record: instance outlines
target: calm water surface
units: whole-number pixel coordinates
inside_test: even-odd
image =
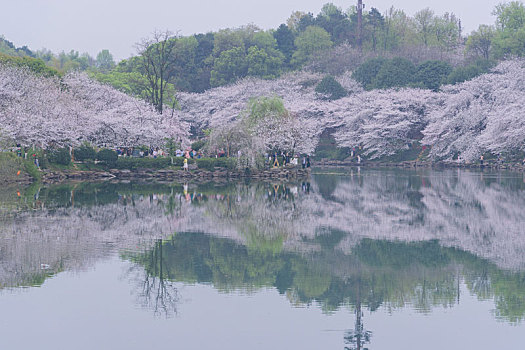
[[[0,349],[271,349],[523,349],[525,342],[525,182],[522,174],[451,171],[350,170],[320,170],[307,182],[273,182],[186,184],[85,183],[56,186],[0,189]]]

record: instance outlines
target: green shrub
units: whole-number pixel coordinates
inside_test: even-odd
[[[182,167],[183,163],[183,157],[173,157],[173,165],[172,162],[171,157],[149,158],[141,158],[119,157],[116,166],[117,169],[127,169],[131,170],[142,169],[163,169],[167,168],[171,166],[177,166]],[[189,163],[193,162],[190,158]]]
[[[16,181],[17,177],[16,172],[21,169],[21,158],[12,153],[0,152],[0,179],[8,181]]]
[[[68,148],[64,147],[64,148],[55,149],[48,151],[47,155],[47,159],[48,159],[50,163],[52,163],[66,166],[71,164],[71,157]]]
[[[173,164],[171,165],[178,167],[182,167],[184,163],[184,157],[173,157]],[[189,164],[193,163],[193,160],[191,159],[189,159]]]
[[[196,160],[197,167],[200,169],[209,170],[211,171],[214,170],[215,164],[215,159],[213,158],[202,158]]]
[[[101,149],[97,154],[97,160],[101,161],[102,162],[106,165],[110,167],[113,167],[117,163],[118,157],[117,153],[115,151],[107,149]]]
[[[235,169],[237,165],[237,159],[233,158],[216,158],[215,161],[215,167],[224,168],[231,170]]]
[[[449,84],[456,84],[464,82],[472,79],[482,74],[481,70],[477,67],[473,65],[469,66],[456,68],[448,77],[448,80],[447,78]]]
[[[478,76],[488,72],[493,67],[495,63],[493,61],[480,59],[476,61],[476,62],[467,66],[458,67],[452,71],[449,75],[447,80],[449,84],[456,84],[464,82],[472,79]]]
[[[230,170],[236,169],[237,161],[235,158],[202,158],[196,160],[197,165],[199,169],[203,169],[212,171],[215,168],[224,168]]]
[[[27,68],[34,73],[46,77],[60,77],[60,73],[55,69],[47,66],[43,60],[26,56],[20,57],[11,56],[0,53],[0,64],[4,64],[17,67],[22,67]]]
[[[331,100],[336,100],[346,96],[347,92],[336,79],[332,75],[328,75],[316,86],[315,91],[318,93],[323,95],[326,99]]]
[[[48,160],[49,151],[47,152],[42,149],[36,149],[30,148],[25,150],[26,153],[27,151],[27,160],[29,160],[34,163],[35,158],[38,158],[39,162],[39,165],[40,169],[47,169],[49,165],[49,158]]]
[[[96,152],[92,146],[85,144],[80,147],[75,149],[74,150],[74,159],[78,161],[92,160],[96,159]]]
[[[381,69],[381,68],[385,63],[388,60],[384,58],[374,58],[368,60],[362,64],[353,72],[352,77],[362,85],[365,89],[369,90],[373,89],[373,82]]]
[[[382,66],[374,80],[373,83],[374,88],[385,89],[396,87],[404,87],[414,82],[414,79],[416,68],[414,64],[408,60],[403,58],[394,58],[394,59],[386,61]]]
[[[196,151],[198,151],[203,148],[206,143],[206,140],[202,139],[204,140],[199,140],[194,142],[191,144],[191,148]]]
[[[452,71],[452,66],[446,62],[440,61],[434,61],[430,60],[422,63],[417,67],[417,71],[414,80],[416,84],[420,84],[424,88],[432,90],[437,91],[444,82],[446,82],[447,78]]]
[[[169,155],[173,156],[176,154],[176,150],[180,148],[181,147],[180,143],[175,141],[173,138],[168,138],[170,139],[166,139],[165,149]],[[144,149],[142,150],[144,151],[148,148]]]
[[[36,181],[40,181],[41,179],[41,174],[37,167],[34,163],[33,161],[28,159],[24,161],[24,170]]]

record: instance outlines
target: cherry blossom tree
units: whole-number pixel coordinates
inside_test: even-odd
[[[86,141],[98,146],[114,147],[144,145],[162,145],[166,137],[187,141],[188,124],[180,121],[176,116],[160,115],[152,106],[141,100],[131,97],[108,86],[95,82],[82,73],[70,73],[62,79],[40,77],[24,69],[5,66],[0,66],[0,125],[5,136],[21,144],[45,147],[52,145],[77,145]]]
[[[320,100],[314,90],[323,75],[303,71],[287,74],[276,80],[245,79],[231,85],[212,89],[200,94],[190,93],[177,93],[181,109],[160,115],[145,102],[128,96],[109,87],[95,82],[80,73],[73,73],[61,79],[38,77],[22,69],[7,67],[0,67],[0,128],[5,138],[29,145],[76,144],[87,141],[97,145],[116,146],[148,144],[162,144],[164,137],[187,141],[189,125],[198,130],[215,129],[214,142],[219,141],[239,128],[251,100],[262,97],[274,96],[280,99],[287,113],[285,118],[262,118],[242,132],[258,138],[257,142],[240,143],[230,138],[243,153],[253,150],[254,154],[277,148],[313,155],[323,130],[331,129],[339,147],[362,147],[364,155],[372,159],[393,155],[405,150],[416,141],[431,147],[430,156],[433,160],[457,160],[470,163],[486,152],[505,155],[525,150],[525,122],[522,117],[525,113],[525,61],[517,59],[501,63],[489,73],[460,84],[444,86],[440,92],[418,89],[412,89],[363,91],[347,72],[336,78],[347,91],[349,96],[333,101]]]
[[[313,87],[322,79],[321,75],[305,72],[290,73],[277,80],[267,81],[250,78],[229,86],[213,89],[201,94],[179,94],[181,110],[176,112],[182,120],[193,123],[197,128],[215,128],[235,123],[251,98],[262,96],[277,96],[281,98],[286,109],[297,118],[301,137],[298,147],[305,153],[313,153],[323,131],[329,128],[335,130],[334,135],[339,147],[363,146],[364,154],[373,159],[396,154],[405,150],[416,141],[431,147],[430,157],[434,160],[450,160],[460,155],[460,161],[472,161],[485,152],[500,153],[504,154],[519,151],[525,148],[523,115],[525,111],[524,77],[525,71],[523,59],[503,62],[490,73],[461,84],[445,86],[438,92],[416,89],[362,91],[347,73],[337,78],[344,88],[349,92],[349,96],[335,101],[323,101],[317,98]]]
[[[423,142],[432,146],[431,154],[434,158],[451,159],[456,155],[465,161],[473,161],[485,152],[500,153],[506,153],[525,150],[525,121],[523,117],[525,110],[525,60],[514,60],[500,63],[492,72],[458,85],[444,87],[442,106],[434,110],[429,116],[429,124],[422,133],[426,134]]]

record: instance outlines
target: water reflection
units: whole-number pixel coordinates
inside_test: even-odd
[[[177,307],[180,300],[179,292],[176,287],[168,265],[166,260],[163,256],[162,241],[158,239],[154,244],[154,248],[144,254],[140,259],[142,263],[147,265],[149,269],[144,269],[141,264],[136,264],[132,265],[126,274],[134,287],[133,291],[139,304],[144,307],[152,310],[156,316],[161,316],[171,317],[177,313]],[[123,254],[124,260],[131,257],[127,254]]]
[[[151,251],[131,254],[125,257],[143,267],[147,276],[155,276],[162,280],[189,283],[207,283],[224,292],[243,290],[249,292],[265,287],[274,287],[295,306],[317,304],[328,314],[344,307],[355,311],[357,323],[355,329],[347,335],[348,342],[361,342],[370,338],[371,333],[363,328],[362,321],[364,307],[372,313],[382,307],[392,311],[410,306],[419,312],[430,313],[434,307],[448,308],[460,303],[462,283],[481,300],[494,300],[496,317],[514,323],[521,321],[525,315],[525,273],[507,272],[487,261],[458,249],[441,247],[437,241],[410,243],[381,241],[366,239],[361,242],[350,256],[328,249],[305,255],[286,251],[276,253],[264,248],[248,247],[228,239],[212,237],[201,233],[180,233],[156,245]]]
[[[392,310],[409,307],[423,313],[430,313],[434,307],[452,307],[460,302],[462,285],[481,300],[494,300],[494,317],[512,323],[520,322],[525,316],[525,235],[522,228],[525,221],[525,186],[522,177],[500,174],[458,172],[362,171],[358,173],[349,171],[342,175],[315,175],[310,182],[288,183],[165,184],[93,183],[15,189],[22,194],[0,196],[0,288],[41,285],[46,278],[62,271],[84,269],[118,251],[123,259],[134,262],[129,275],[138,302],[158,314],[174,315],[181,300],[175,283],[207,283],[224,292],[243,290],[248,292],[268,287],[275,288],[295,306],[318,304],[327,314],[346,307],[356,314],[356,325],[344,335],[348,349],[363,348],[371,339],[371,332],[364,323],[363,310],[374,312],[380,308]]]

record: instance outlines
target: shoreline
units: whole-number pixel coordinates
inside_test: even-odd
[[[42,183],[59,183],[67,181],[107,181],[111,180],[126,181],[158,181],[167,182],[185,180],[204,180],[202,181],[217,180],[254,179],[254,180],[275,179],[283,180],[308,178],[310,174],[310,169],[292,168],[275,168],[254,172],[220,169],[212,171],[199,169],[190,171],[167,169],[163,169],[157,170],[153,169],[123,170],[112,169],[105,171],[82,171],[70,170],[42,172]]]
[[[438,170],[443,169],[462,169],[485,170],[501,170],[519,172],[525,172],[525,165],[517,163],[500,163],[502,164],[489,163],[484,165],[468,163],[444,162],[421,162],[415,161],[393,162],[362,162],[360,165],[355,162],[335,161],[331,160],[329,161],[323,160],[315,163],[315,167],[332,167],[337,168],[352,167],[375,168],[393,168],[416,169],[434,169]]]
[[[140,169],[134,170],[120,169],[98,170],[76,170],[72,169],[62,170],[45,170],[41,172],[41,182],[45,184],[54,184],[73,181],[158,181],[163,182],[182,181],[226,181],[240,179],[267,180],[279,180],[304,179],[310,176],[312,168],[304,169],[297,167],[291,168],[273,168],[252,172],[248,172],[237,170],[217,169],[212,171],[201,169],[197,169],[189,171],[170,169]],[[360,164],[353,162],[324,160],[314,163],[315,168],[354,168],[359,167],[376,169],[380,168],[415,169],[470,169],[480,171],[485,170],[521,172],[525,172],[525,165],[505,163],[501,164],[466,164],[450,162],[418,162],[414,161],[396,162],[364,162]],[[38,181],[27,174],[23,173],[13,181],[8,179],[0,180],[1,185],[29,185]]]

